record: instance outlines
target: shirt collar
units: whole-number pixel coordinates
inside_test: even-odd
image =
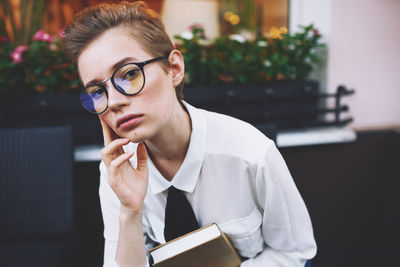
[[[167,189],[172,185],[176,188],[186,192],[193,193],[203,163],[205,150],[206,139],[207,133],[205,117],[202,111],[192,106],[186,102],[182,101],[188,112],[191,120],[192,130],[188,150],[181,166],[171,182],[164,178],[152,162],[150,158],[148,158],[149,174],[149,186],[151,194],[157,194]]]

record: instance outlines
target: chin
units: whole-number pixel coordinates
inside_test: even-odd
[[[135,130],[123,135],[125,136],[122,137],[129,139],[131,142],[136,143],[140,143],[145,141],[151,137],[149,135],[144,133],[141,131],[135,131]]]
[[[136,135],[134,135],[130,134],[132,135],[128,135],[124,137],[128,139],[132,142],[135,143],[139,143],[143,142],[148,138],[144,138],[146,137],[139,135],[134,134]]]
[[[157,135],[158,129],[159,128],[147,125],[139,125],[139,126],[129,131],[123,132],[122,131],[120,136],[129,139],[131,142],[136,143],[140,143],[148,140],[151,139]]]

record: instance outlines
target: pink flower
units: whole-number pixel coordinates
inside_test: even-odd
[[[0,36],[0,43],[4,43],[9,41],[8,37],[6,36]]]
[[[21,46],[17,46],[11,54],[11,58],[13,59],[13,63],[18,63],[22,62],[22,53],[27,50],[28,50],[28,46],[26,45],[19,45]]]
[[[36,32],[32,39],[33,40],[37,40],[45,42],[52,42],[53,40],[53,39],[49,34],[44,32],[43,29],[41,29],[37,32]]]
[[[65,37],[65,31],[64,33],[65,29],[65,28],[63,28],[59,30],[58,35],[59,38],[62,39]]]
[[[28,46],[26,45],[19,45],[21,46],[17,46],[14,51],[21,52],[21,53],[27,50],[28,50]]]
[[[49,50],[53,51],[57,51],[58,49],[56,44],[55,43],[51,43],[49,46]]]
[[[52,42],[53,40],[53,36],[52,38],[49,34],[45,33],[44,32],[42,39],[42,41],[47,42]]]
[[[190,31],[194,31],[193,30],[198,28],[203,29],[203,25],[199,23],[194,23],[190,25],[189,28]]]
[[[193,23],[193,24],[189,26],[189,30],[192,32],[196,30],[197,34],[198,33],[200,37],[205,39],[206,38],[204,29],[202,24],[198,23]]]
[[[42,40],[42,38],[44,33],[45,32],[41,29],[37,31],[34,35],[32,39],[33,40]]]

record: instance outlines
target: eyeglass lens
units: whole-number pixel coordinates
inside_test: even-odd
[[[144,76],[142,71],[137,65],[132,63],[121,66],[113,75],[111,79],[113,84],[117,90],[126,95],[132,95],[136,94],[143,88],[144,84]],[[79,96],[83,107],[87,110],[92,113],[98,114],[103,112],[107,109],[108,103],[108,98],[106,90],[105,85],[94,85],[86,88],[83,93]]]

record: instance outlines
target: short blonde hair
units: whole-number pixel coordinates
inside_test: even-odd
[[[95,39],[109,29],[120,26],[124,27],[133,38],[138,41],[142,48],[147,52],[155,57],[168,56],[174,49],[172,42],[165,30],[165,27],[161,21],[160,16],[155,12],[147,7],[143,1],[131,3],[125,1],[117,4],[100,4],[86,8],[76,14],[72,22],[65,28],[63,41],[65,54],[76,64],[81,52]],[[177,97],[180,101],[183,97],[183,82],[175,88]],[[169,70],[170,65],[167,59],[161,62],[165,70]]]

